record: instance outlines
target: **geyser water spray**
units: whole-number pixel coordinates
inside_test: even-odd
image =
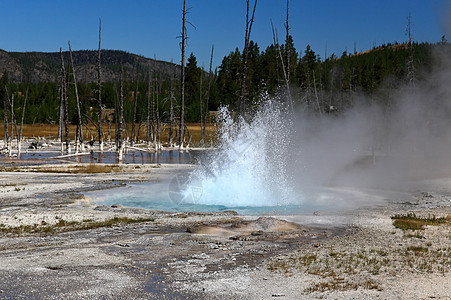
[[[185,193],[184,201],[202,205],[220,205],[228,207],[255,207],[299,205],[302,199],[300,194],[294,192],[294,188],[287,172],[287,155],[290,145],[290,137],[293,133],[292,116],[283,104],[275,100],[266,100],[252,117],[250,121],[239,120],[235,122],[232,117],[230,112],[226,107],[222,107],[219,112],[220,125],[219,129],[219,149],[213,152],[207,160],[200,163],[200,167],[191,174]],[[191,189],[192,185],[196,187],[197,193],[193,194]]]

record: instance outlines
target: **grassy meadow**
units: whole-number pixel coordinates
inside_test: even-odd
[[[58,135],[58,125],[46,124],[24,124],[23,131],[23,136],[27,138],[32,138],[43,137],[47,139],[57,139]],[[191,142],[191,146],[199,146],[201,138],[201,128],[199,123],[188,123],[187,126],[189,133],[192,137]],[[83,135],[85,142],[93,139],[97,140],[98,136],[97,128],[91,124],[89,127],[83,126]],[[104,123],[102,129],[105,141],[114,140],[116,135],[116,129],[114,124],[110,127],[108,123]],[[212,124],[207,124],[205,142],[208,145],[216,140],[216,127]],[[146,125],[142,124],[140,128],[137,123],[135,126],[135,137],[138,133],[139,128],[139,140],[146,140],[147,134]],[[163,125],[161,129],[161,140],[163,144],[168,142],[169,126]],[[71,140],[75,139],[76,125],[70,125],[69,133]],[[131,133],[131,124],[127,124],[127,130],[124,129],[123,134],[124,138]],[[178,126],[174,128],[174,135],[178,135]],[[2,140],[4,136],[3,130],[1,130],[0,136]],[[188,136],[185,131],[185,141],[188,141]],[[0,124],[1,128],[3,128],[3,124]],[[9,133],[11,133],[11,128],[9,128]]]

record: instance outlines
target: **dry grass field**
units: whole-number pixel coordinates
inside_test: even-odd
[[[44,137],[48,139],[56,139],[58,135],[58,125],[46,124],[24,124],[23,133],[23,137],[31,138]],[[201,129],[199,123],[189,123],[187,125],[189,133],[192,137],[191,144],[193,146],[198,146],[201,139]],[[205,143],[208,145],[216,140],[216,127],[212,124],[207,124],[206,129],[206,134]],[[91,125],[89,128],[83,126],[83,135],[85,140],[97,139],[97,128]],[[109,128],[108,123],[104,123],[103,128],[104,139],[108,140],[110,137],[113,141],[116,135],[116,130],[114,125]],[[168,126],[162,126],[161,135],[161,139],[164,144],[168,141],[168,135],[169,131]],[[145,123],[143,124],[139,131],[139,140],[145,140],[147,135]],[[69,130],[71,139],[75,138],[76,125],[71,125]],[[174,134],[178,136],[178,127],[174,127]],[[138,129],[139,127],[136,123],[135,128],[135,135],[138,134]],[[131,124],[128,124],[127,130],[130,135],[131,129]],[[3,140],[3,129],[0,133],[0,136]],[[124,138],[127,134],[124,129]],[[3,124],[0,124],[1,128],[3,128]],[[186,141],[188,140],[188,136],[186,135]]]

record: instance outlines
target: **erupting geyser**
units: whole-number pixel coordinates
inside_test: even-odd
[[[229,207],[252,207],[298,205],[302,202],[301,194],[295,192],[292,180],[287,172],[288,154],[290,147],[290,136],[294,134],[292,116],[282,103],[268,99],[252,117],[248,123],[241,118],[238,122],[234,122],[228,109],[224,107],[219,110],[220,125],[219,132],[219,149],[213,152],[206,161],[202,161],[200,167],[191,174],[187,190],[185,200],[194,204],[209,205],[219,205]],[[201,191],[193,196],[189,195],[191,186],[199,187]]]

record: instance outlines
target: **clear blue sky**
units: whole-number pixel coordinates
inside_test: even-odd
[[[78,0],[74,1],[62,0],[0,0],[0,48],[7,51],[36,51],[53,52],[68,49],[67,40],[71,41],[72,50],[93,49],[98,48],[98,19],[102,18],[102,48],[123,50],[149,57],[170,61],[172,57],[176,63],[180,58],[179,36],[181,31],[182,0]],[[446,31],[446,13],[450,1],[444,0],[290,0],[290,27],[297,51],[305,50],[307,44],[324,59],[326,45],[328,54],[340,55],[344,50],[353,51],[355,42],[357,51],[364,51],[375,45],[397,41],[402,42],[407,39],[406,33],[407,17],[411,13],[413,36],[419,42],[437,42]],[[187,18],[197,29],[188,25],[189,43],[186,51],[195,53],[199,65],[208,68],[211,45],[215,44],[214,65],[218,66],[224,56],[237,47],[242,49],[244,42],[244,33],[246,0],[187,0],[187,7],[191,8]],[[259,44],[261,51],[272,43],[271,18],[279,33],[279,40],[284,41],[284,24],[286,12],[286,0],[259,0],[251,38]]]

